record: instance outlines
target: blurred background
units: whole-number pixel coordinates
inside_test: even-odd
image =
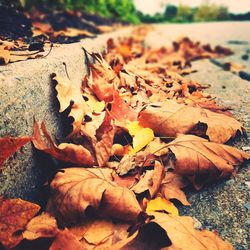
[[[215,21],[238,20],[250,20],[250,0],[19,0],[20,4],[27,9],[31,9],[33,7],[46,7],[44,6],[54,7],[66,10],[81,10],[109,18],[115,18],[119,20],[131,23],[137,23],[144,22],[148,23],[169,22],[194,22]]]

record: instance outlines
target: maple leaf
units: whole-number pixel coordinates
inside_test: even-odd
[[[232,250],[233,248],[231,244],[227,242],[222,240],[217,234],[206,230],[200,231],[194,229],[194,222],[192,218],[187,216],[178,216],[165,214],[165,213],[152,212],[149,214],[154,216],[154,219],[149,223],[156,223],[160,226],[166,231],[167,235],[171,241],[171,246],[164,248],[169,250],[180,249],[187,249],[198,250],[213,249],[228,250]]]
[[[26,228],[24,232],[23,233],[23,238],[29,240],[34,240],[42,237],[45,238],[55,237],[59,230],[58,231],[57,223],[54,217],[53,217],[47,213],[45,213],[45,212],[40,215],[30,220],[26,226]]]
[[[89,112],[91,112],[89,108],[85,103],[84,99],[83,98],[83,94],[80,88],[71,83],[70,79],[60,77],[55,74],[52,74],[52,80],[53,80],[57,83],[55,88],[57,92],[57,97],[60,104],[60,108],[59,112],[62,112],[66,110],[71,104],[73,102],[69,116],[73,117],[74,121],[72,125],[73,125],[73,129],[72,134],[78,132],[80,129],[83,122],[84,115],[88,113]]]
[[[174,169],[174,173],[184,176],[190,179],[193,184],[194,184],[195,188],[200,189],[204,184],[212,181],[230,176],[233,172],[235,165],[238,165],[250,158],[250,155],[236,148],[229,146],[221,144],[210,142],[205,139],[196,136],[190,135],[179,135],[175,140],[167,145],[167,146],[170,151],[170,155],[174,157],[170,157],[169,161],[173,161]]]
[[[50,250],[59,250],[64,249],[81,250],[85,250],[85,249],[82,244],[78,241],[74,234],[72,234],[67,228],[62,231],[59,231],[57,234],[55,239],[49,249]]]
[[[94,164],[94,160],[89,150],[80,145],[77,145],[69,143],[63,143],[58,146],[55,145],[52,139],[48,133],[44,121],[41,126],[43,133],[46,138],[48,142],[49,146],[45,143],[47,142],[42,139],[39,129],[38,123],[34,120],[34,131],[33,135],[34,139],[32,141],[34,145],[37,149],[49,154],[55,158],[66,162],[73,163],[79,165],[87,166],[91,166]]]
[[[213,112],[205,109],[195,107],[191,107],[176,103],[171,101],[164,103],[151,104],[139,113],[139,121],[141,126],[151,128],[157,134],[163,136],[175,137],[178,133],[187,134],[189,133],[194,134],[201,136],[208,136],[209,140],[214,142],[221,143],[227,142],[227,141],[235,136],[237,132],[243,133],[243,128],[240,122],[229,116],[218,113]]]
[[[32,137],[3,137],[5,138],[0,138],[0,146],[1,150],[0,161],[0,171],[4,161],[13,154],[19,149],[27,143],[32,140]]]
[[[57,173],[51,184],[52,195],[48,203],[47,210],[49,212],[65,222],[69,222],[73,221],[80,216],[83,216],[86,209],[90,207],[99,212],[99,214],[116,218],[121,218],[125,220],[134,220],[141,210],[133,192],[125,188],[117,186],[112,180],[111,174],[112,170],[108,169],[85,169],[71,168],[69,169],[64,169],[60,172]]]
[[[19,199],[7,199],[1,198],[0,201],[0,241],[3,246],[8,249],[14,247],[22,241],[23,237],[20,231],[24,230],[27,224],[35,215],[40,209],[40,206],[36,204]]]

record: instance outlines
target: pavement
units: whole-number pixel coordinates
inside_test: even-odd
[[[84,56],[81,49],[84,45],[88,50],[100,51],[104,49],[107,38],[128,35],[132,29],[128,28],[115,33],[102,35],[94,40],[88,39],[76,44],[64,45],[54,49],[50,57],[11,64],[0,68],[0,136],[12,136],[31,135],[33,116],[40,121],[45,120],[49,131],[57,138],[63,136],[63,131],[61,118],[58,114],[58,105],[55,101],[55,92],[50,80],[50,74],[56,72],[66,75],[63,62],[67,64],[69,74],[75,84],[80,84],[86,70],[84,66]],[[188,199],[192,205],[186,208],[180,207],[181,214],[192,215],[205,227],[212,230],[217,230],[222,237],[232,243],[237,250],[249,249],[250,204],[249,197],[250,193],[249,184],[250,183],[248,166],[246,165],[241,168],[236,176],[228,180],[218,182],[203,188],[200,192],[188,191]],[[165,24],[155,25],[155,29],[148,36],[145,42],[146,46],[157,47],[170,44],[175,39],[181,36],[188,36],[193,39],[213,45],[222,45],[232,48],[234,55],[221,59],[221,62],[233,62],[245,65],[245,71],[250,72],[250,59],[242,61],[242,55],[250,54],[250,22],[222,22],[220,23],[176,24]],[[205,84],[210,84],[211,88],[207,92],[211,93],[221,103],[232,107],[235,115],[245,126],[249,139],[250,137],[250,82],[242,79],[238,76],[215,65],[208,60],[193,62],[193,67],[198,71],[187,77]],[[21,151],[17,153],[6,162],[4,171],[0,175],[0,193],[12,197],[19,197],[30,200],[36,201],[40,188],[48,173],[51,162],[42,155],[35,154],[30,146],[25,146]],[[249,140],[242,138],[229,143],[241,149],[249,144]]]

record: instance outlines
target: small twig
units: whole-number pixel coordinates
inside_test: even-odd
[[[65,71],[68,78],[70,80],[69,74],[68,73],[67,66],[65,62],[63,62],[64,68],[65,66]]]

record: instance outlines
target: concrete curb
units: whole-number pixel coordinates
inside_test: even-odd
[[[111,37],[115,38],[127,36],[131,33],[131,26],[115,32],[101,35],[94,39],[86,39],[79,43],[56,46],[52,50],[48,57],[40,59],[36,59],[19,62],[0,67],[0,136],[28,136],[32,134],[33,128],[33,116],[40,122],[44,120],[49,131],[58,139],[62,134],[62,124],[60,120],[61,116],[58,112],[59,108],[56,98],[56,93],[50,79],[51,73],[55,72],[62,76],[66,76],[65,69],[63,62],[65,62],[71,79],[74,84],[80,85],[84,75],[87,74],[84,55],[82,47],[84,47],[91,52],[100,52],[105,49],[107,39]],[[9,197],[18,197],[34,201],[46,176],[51,171],[45,171],[45,167],[50,165],[44,155],[34,154],[31,143],[5,162],[4,170],[0,175],[0,195],[5,195]]]

